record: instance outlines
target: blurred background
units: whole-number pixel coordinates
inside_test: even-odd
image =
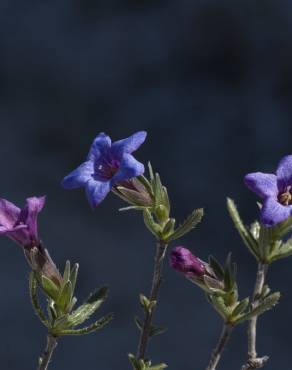
[[[256,198],[243,184],[243,176],[252,170],[273,171],[281,157],[292,152],[292,3],[288,0],[245,1],[185,0],[64,0],[14,1],[2,0],[0,4],[0,60],[1,196],[23,206],[26,196],[47,194],[47,204],[40,218],[41,236],[58,265],[63,268],[66,259],[80,262],[80,276],[77,294],[80,302],[97,286],[105,283],[111,286],[110,296],[98,314],[114,311],[116,319],[101,332],[88,336],[61,339],[49,369],[94,370],[130,369],[126,353],[135,352],[139,335],[132,318],[140,312],[138,293],[148,294],[154,253],[154,240],[144,228],[140,214],[117,212],[124,204],[112,195],[93,212],[88,205],[83,190],[65,191],[60,186],[61,179],[83,161],[94,137],[101,131],[110,134],[115,141],[141,129],[148,130],[148,139],[136,155],[145,164],[149,159],[168,187],[175,217],[181,221],[193,208],[204,207],[206,215],[200,226],[180,242],[204,260],[211,253],[222,261],[231,249],[238,265],[241,296],[251,294],[256,270],[256,262],[243,245],[232,225],[227,213],[225,203],[226,195],[235,198],[245,222],[252,222],[257,216]],[[168,332],[152,340],[149,353],[154,362],[167,362],[171,370],[192,370],[204,368],[221,329],[221,320],[207,303],[201,291],[170,268],[166,262],[160,305],[155,317],[156,323],[168,326]],[[1,335],[0,358],[1,368],[12,370],[30,370],[36,367],[36,361],[45,344],[45,331],[32,311],[28,295],[28,267],[19,248],[6,238],[0,238]],[[292,259],[287,259],[273,264],[268,279],[271,288],[283,292],[281,304],[261,318],[259,325],[259,354],[272,356],[265,369],[286,368],[291,361],[292,289]],[[244,324],[236,330],[219,367],[226,370],[240,369],[246,355],[246,328]]]

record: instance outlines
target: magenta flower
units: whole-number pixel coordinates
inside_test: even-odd
[[[112,143],[110,137],[101,132],[95,139],[91,147],[86,161],[63,179],[62,186],[67,189],[72,189],[81,187],[85,187],[88,200],[92,207],[96,207],[104,199],[114,186],[120,184],[144,173],[144,165],[136,160],[131,154],[138,149],[145,140],[147,134],[143,130],[125,139]]]
[[[268,227],[273,226],[288,219],[292,214],[292,155],[288,155],[281,160],[278,166],[275,174],[270,174],[259,172],[251,173],[245,176],[244,180],[247,187],[263,199],[263,206],[261,210],[261,222]]]
[[[12,203],[4,199],[0,199],[0,235],[6,235],[24,248],[29,249],[39,245],[40,241],[38,235],[37,224],[37,220],[38,214],[44,206],[45,202],[45,197],[32,197],[26,199],[26,206],[22,209],[19,208]]]
[[[206,272],[207,274],[205,263],[191,253],[191,251],[181,246],[176,246],[172,251],[170,257],[170,263],[171,267],[177,271],[181,272],[188,278],[198,278],[202,277]]]

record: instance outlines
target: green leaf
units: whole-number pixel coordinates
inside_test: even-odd
[[[224,320],[227,320],[229,317],[231,312],[230,311],[226,305],[225,306],[224,300],[222,297],[214,295],[210,295],[209,294],[208,299],[211,303],[215,309],[221,316]]]
[[[169,214],[170,212],[171,207],[169,198],[167,188],[164,186],[162,186],[163,193],[162,194],[163,205],[167,208],[168,212]]]
[[[154,174],[151,163],[149,162],[148,161],[148,166],[149,174],[151,182],[154,180]]]
[[[143,212],[144,223],[151,233],[158,239],[161,231],[161,227],[155,222],[151,213],[148,209],[145,209]]]
[[[38,301],[37,294],[37,280],[35,274],[35,272],[31,272],[29,278],[29,289],[32,305],[36,314],[44,326],[48,327],[49,325],[46,316],[41,307]]]
[[[43,274],[41,278],[42,286],[46,294],[51,298],[56,301],[58,299],[59,293],[59,289],[53,281],[46,277]]]
[[[66,283],[70,278],[71,267],[70,266],[70,261],[67,260],[66,263],[63,276],[64,283]]]
[[[192,230],[200,222],[202,218],[204,213],[203,209],[195,209],[180,226],[167,238],[167,242],[169,242],[177,239],[181,237]]]
[[[140,366],[139,362],[133,354],[129,354],[128,357],[132,365],[135,370],[140,370]]]
[[[89,334],[96,331],[101,329],[110,322],[113,318],[114,317],[112,313],[103,317],[92,324],[86,327],[78,329],[73,329],[63,330],[56,333],[60,336],[67,335],[80,335]]]
[[[231,259],[231,253],[229,253],[226,260],[224,275],[224,290],[228,292],[233,290],[235,283],[235,273],[236,269],[235,264],[232,264]]]
[[[163,188],[160,177],[158,173],[156,173],[154,179],[153,183],[153,187],[155,203],[156,206],[163,205],[164,205],[164,197],[165,197]]]
[[[174,218],[170,218],[165,225],[162,232],[163,236],[163,238],[167,238],[169,235],[173,233],[175,225],[175,220]]]
[[[166,327],[158,326],[151,326],[150,333],[150,337],[151,337],[162,334],[167,331],[167,328]]]
[[[286,242],[284,243],[272,253],[270,257],[270,261],[276,261],[276,260],[288,257],[292,255],[292,238],[291,238]]]
[[[218,279],[223,280],[224,276],[224,270],[220,263],[212,256],[210,254],[209,259],[209,264],[211,268],[214,272]]]
[[[134,321],[139,331],[142,331],[143,326],[143,322],[140,320],[138,316],[135,316]]]
[[[168,367],[166,364],[163,363],[153,366],[150,367],[149,370],[160,370],[164,369]],[[148,370],[147,368],[146,370]]]
[[[69,321],[73,327],[81,324],[89,318],[100,306],[104,301],[106,298],[108,292],[108,288],[107,287],[103,287],[91,294],[85,303],[77,308],[69,317]]]
[[[72,286],[72,294],[74,294],[75,289],[76,285],[77,277],[78,276],[79,264],[77,263],[75,263],[71,271],[70,275],[70,279]]]
[[[69,306],[70,308],[72,297],[72,284],[70,280],[68,280],[63,287],[60,294],[58,299],[56,302],[57,306],[63,311],[66,311]]]
[[[258,251],[258,244],[256,240],[254,238],[251,233],[244,225],[237,210],[237,208],[233,200],[229,198],[227,198],[227,207],[231,218],[233,222],[235,227],[239,233],[244,243],[257,260],[258,258],[259,260]]]
[[[250,319],[256,316],[258,316],[273,308],[278,302],[280,298],[280,294],[281,293],[277,292],[268,296],[261,301],[261,303],[254,308],[249,312],[246,314],[242,316],[237,320],[234,322],[237,324]]]
[[[232,316],[235,317],[236,317],[246,310],[249,305],[249,297],[248,297],[244,299],[240,302],[239,302],[232,312]]]

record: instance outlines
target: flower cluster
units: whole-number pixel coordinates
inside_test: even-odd
[[[280,293],[271,293],[269,288],[265,283],[268,266],[276,260],[292,255],[292,239],[286,237],[292,230],[292,154],[281,159],[275,174],[257,172],[247,174],[244,179],[245,184],[263,200],[260,212],[260,222],[256,221],[250,227],[244,225],[233,201],[228,199],[228,209],[235,226],[244,242],[258,262],[258,271],[253,296],[240,299],[236,275],[236,264],[232,261],[230,252],[223,266],[211,255],[206,263],[182,245],[172,248],[169,259],[170,266],[204,291],[209,302],[223,319],[223,330],[220,340],[211,357],[207,370],[215,370],[231,332],[235,326],[245,321],[249,322],[248,361],[241,369],[248,370],[263,367],[268,357],[257,357],[255,336],[257,317],[273,307],[279,301]],[[156,251],[151,290],[149,296],[139,295],[144,317],[142,321],[139,317],[134,318],[140,334],[137,356],[130,354],[129,358],[134,370],[164,370],[167,366],[163,363],[154,366],[146,353],[149,340],[152,336],[162,333],[164,328],[152,324],[153,316],[158,304],[158,295],[162,279],[163,265],[169,243],[181,238],[195,228],[202,218],[204,209],[196,209],[177,227],[176,219],[171,216],[171,206],[167,189],[149,164],[149,177],[144,174],[145,166],[131,155],[144,143],[147,135],[145,131],[139,131],[127,138],[113,142],[109,136],[101,132],[93,141],[86,160],[82,164],[63,179],[62,186],[66,189],[84,188],[91,207],[97,207],[111,191],[129,205],[121,210],[141,211],[145,225],[156,238]],[[22,209],[5,199],[0,199],[0,235],[4,235],[20,245],[31,268],[29,289],[33,307],[40,320],[48,328],[48,341],[46,349],[39,361],[38,370],[46,370],[58,338],[62,336],[87,334],[100,329],[112,319],[112,314],[107,315],[86,327],[80,327],[99,307],[107,295],[108,287],[102,287],[91,294],[86,302],[75,309],[76,302],[75,291],[79,265],[67,262],[63,273],[61,274],[40,239],[38,229],[38,216],[44,207],[46,197],[28,197],[25,205]],[[38,301],[38,287],[47,299],[47,309],[45,313]]]

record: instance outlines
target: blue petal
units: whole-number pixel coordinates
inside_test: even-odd
[[[279,223],[284,221],[290,217],[292,210],[292,206],[285,206],[281,204],[273,198],[267,198],[263,205],[262,209],[261,210],[261,221],[264,225],[268,227],[273,226]]]
[[[94,208],[100,204],[111,190],[111,186],[110,181],[100,182],[102,181],[97,181],[93,179],[92,179],[86,183],[86,192],[87,198],[92,208]]]
[[[278,185],[280,189],[281,190],[285,190],[285,187],[292,185],[292,155],[288,155],[283,158],[282,159],[279,164],[276,172],[278,180]]]
[[[112,180],[112,184],[120,183],[121,182],[139,176],[143,174],[145,170],[144,165],[138,161],[130,154],[124,154],[122,159],[120,165],[118,172],[113,176]]]
[[[101,155],[106,155],[111,147],[111,140],[109,136],[104,133],[100,133],[94,140],[91,146],[88,156],[87,160],[94,160],[98,159]]]
[[[244,181],[247,187],[252,191],[262,198],[270,197],[273,196],[277,197],[278,193],[277,181],[277,177],[273,174],[267,174],[259,172],[255,172],[257,173],[251,173],[245,176]]]
[[[83,186],[91,179],[93,174],[94,174],[94,165],[93,161],[86,161],[64,178],[61,184],[65,189],[73,189],[78,188]]]
[[[119,158],[123,153],[128,153],[130,154],[136,150],[142,145],[146,138],[147,134],[145,131],[140,131],[125,139],[120,140],[113,143],[112,146],[111,150],[114,156]]]

